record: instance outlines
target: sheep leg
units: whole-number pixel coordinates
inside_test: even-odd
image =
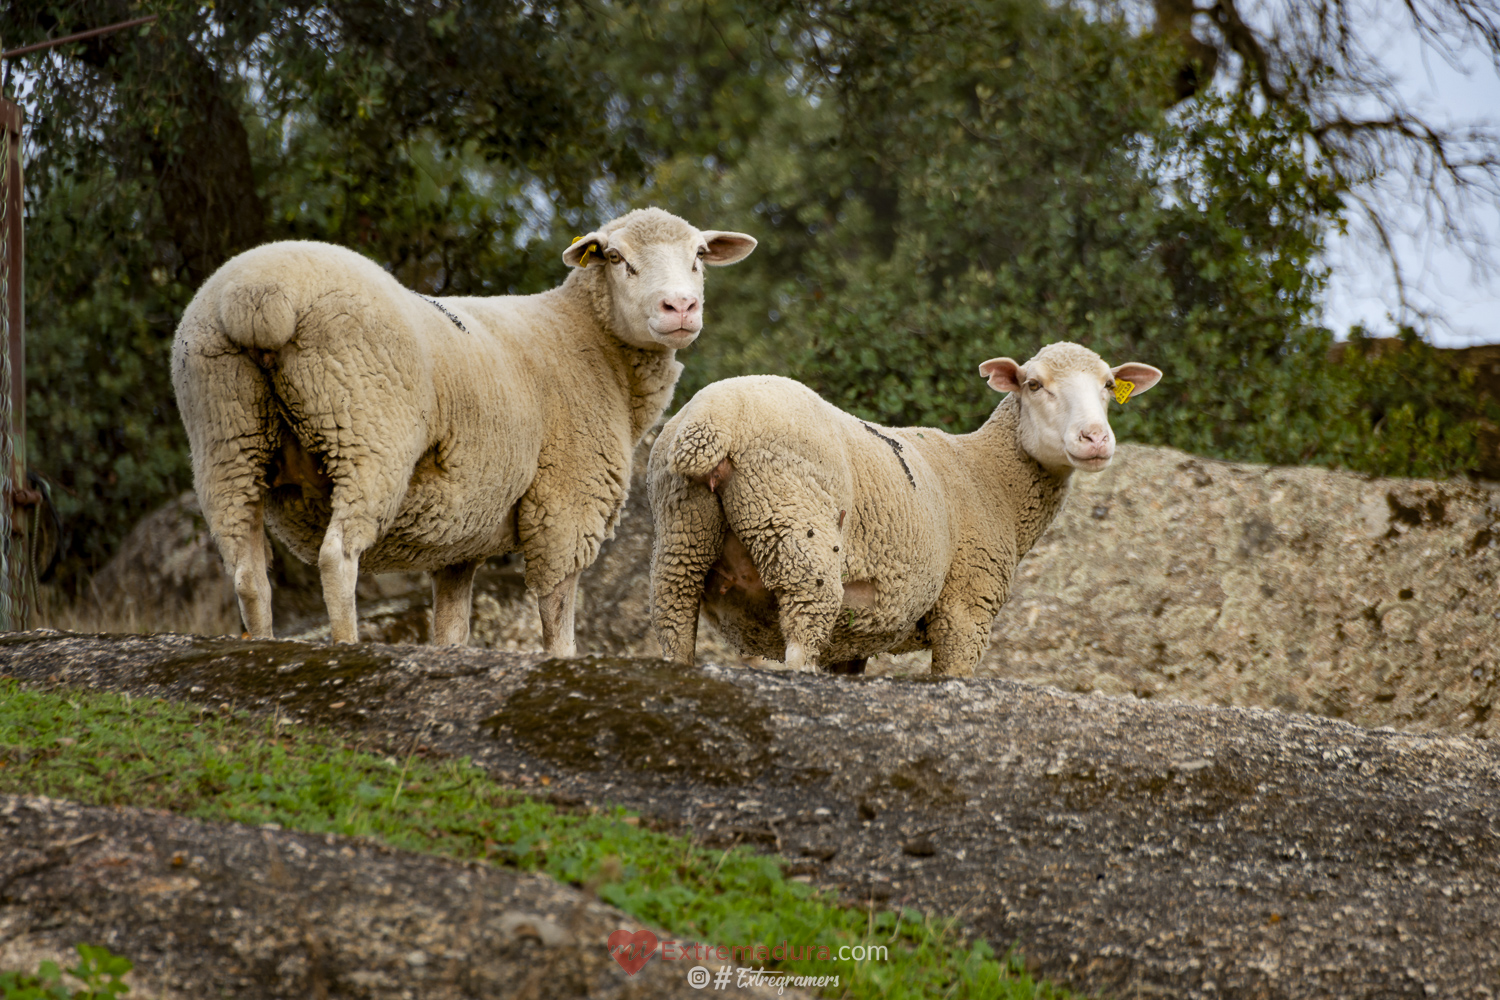
[[[431,643],[436,644],[466,645],[469,639],[472,604],[472,591],[475,574],[482,560],[474,560],[444,567],[432,572],[434,616]]]
[[[723,553],[727,523],[719,500],[706,486],[676,477],[669,492],[655,504],[657,531],[651,563],[651,617],[665,659],[691,667],[695,661],[696,636],[706,577]]]
[[[817,672],[816,658],[809,655],[806,647],[803,643],[795,641],[789,641],[786,647],[783,662],[788,669],[794,672]]]
[[[932,617],[928,632],[932,652],[931,675],[972,676],[988,642],[992,616],[986,617],[982,609],[966,607],[946,608],[940,604]]]
[[[784,663],[790,670],[801,672],[817,672],[819,668],[817,650],[823,647],[832,633],[839,606],[840,589],[835,579],[833,588],[828,587],[825,579],[823,586],[814,583],[811,595],[777,593],[782,633],[788,638]]]
[[[256,504],[252,513],[251,530],[248,536],[238,539],[229,546],[235,550],[232,558],[234,586],[244,626],[252,638],[273,639],[272,618],[271,587],[268,576],[269,543],[264,530],[262,505]]]
[[[549,594],[542,596],[538,602],[542,626],[544,649],[549,656],[565,658],[576,656],[575,631],[575,608],[577,584],[581,572],[575,571],[563,580],[561,584]]]
[[[223,564],[231,577],[245,630],[256,638],[272,638],[271,589],[267,574],[269,555],[264,523],[265,471],[274,442],[275,404],[263,372],[200,317],[185,320],[174,350],[174,386],[192,450],[195,494],[218,546]]]
[[[736,466],[735,475],[720,488],[727,520],[748,551],[766,587],[775,595],[781,632],[787,642],[783,663],[794,671],[816,671],[818,650],[825,646],[833,630],[842,600],[841,557],[838,553],[840,508],[819,485],[811,469],[783,455],[757,461],[749,454]]]
[[[345,522],[335,519],[330,525],[319,551],[319,566],[324,597],[330,620],[331,636],[335,642],[354,642],[358,640],[358,623],[356,609],[356,589],[360,556],[368,545],[358,543],[352,532],[347,531]]]

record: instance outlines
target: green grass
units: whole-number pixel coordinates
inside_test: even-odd
[[[76,947],[79,957],[78,965],[62,969],[55,962],[44,961],[35,974],[0,971],[0,997],[4,1000],[111,1000],[130,991],[120,978],[131,970],[132,964],[128,959],[114,955],[104,948],[80,944]],[[64,973],[81,984],[76,990],[63,982]]]
[[[984,941],[967,938],[950,921],[911,910],[875,912],[838,906],[832,897],[783,876],[780,859],[743,848],[721,851],[698,848],[688,839],[650,830],[623,809],[573,814],[496,785],[467,760],[383,757],[327,732],[285,727],[240,713],[222,716],[182,704],[88,691],[43,691],[0,679],[0,793],[40,794],[93,804],[155,807],[206,819],[377,839],[394,847],[464,859],[482,859],[546,873],[564,882],[597,885],[600,897],[637,918],[686,939],[724,943],[887,944],[889,961],[797,962],[787,967],[798,975],[839,975],[841,987],[829,995],[876,998],[1066,998],[1073,994],[1030,979],[1013,957],[999,958]]]

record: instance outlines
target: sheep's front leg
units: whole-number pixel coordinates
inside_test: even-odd
[[[575,607],[577,584],[581,573],[576,571],[567,577],[549,594],[542,596],[538,601],[542,626],[544,649],[549,656],[570,658],[576,655],[575,632]]]
[[[472,590],[475,573],[483,560],[475,560],[444,567],[432,573],[434,600],[433,630],[431,640],[433,644],[466,645],[469,639],[472,609]]]
[[[983,608],[965,605],[944,607],[941,603],[932,616],[928,632],[932,654],[931,671],[932,675],[972,676],[989,640],[990,626],[994,616]]]

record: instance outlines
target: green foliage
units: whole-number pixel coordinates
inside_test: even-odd
[[[608,125],[607,90],[582,52],[602,48],[603,23],[568,4],[275,4],[246,0],[211,5],[154,0],[144,9],[161,17],[160,24],[27,59],[28,161],[28,460],[51,479],[71,536],[62,574],[75,584],[104,561],[140,516],[191,485],[186,444],[170,386],[168,347],[180,313],[206,275],[232,253],[274,238],[324,239],[359,249],[390,267],[404,281],[431,294],[490,294],[546,288],[558,275],[555,255],[520,250],[558,221],[596,216],[593,183],[603,175],[639,172],[640,158]],[[140,14],[111,0],[24,1],[0,13],[0,33],[11,46]]]
[[[1033,982],[1014,958],[999,959],[987,943],[964,934],[955,923],[913,910],[876,913],[837,906],[832,897],[783,876],[781,859],[742,848],[721,852],[697,848],[690,839],[655,832],[621,809],[569,814],[493,784],[468,760],[397,759],[345,744],[332,734],[284,727],[240,713],[221,715],[178,704],[85,690],[42,692],[0,679],[0,785],[0,793],[42,794],[96,804],[165,808],[199,818],[377,839],[403,849],[498,862],[549,874],[560,881],[598,886],[600,897],[644,921],[694,940],[733,944],[790,941],[830,945],[876,943],[889,945],[889,961],[797,962],[797,974],[837,975],[848,997],[1065,998],[1072,994]]]
[[[35,974],[0,971],[0,1000],[109,1000],[129,992],[129,988],[120,979],[134,967],[129,959],[114,955],[106,948],[81,943],[76,946],[79,957],[78,965],[61,970],[54,961],[43,961]],[[83,985],[76,990],[63,984],[63,972]]]
[[[1310,152],[1310,122],[1297,108],[1266,108],[1241,97],[1208,94],[1166,113],[1173,52],[1081,7],[1005,1],[869,3],[807,12],[822,41],[806,59],[828,74],[820,104],[785,86],[761,136],[709,178],[685,168],[657,174],[657,197],[704,201],[706,189],[720,193],[731,209],[754,205],[765,247],[737,277],[762,305],[724,320],[717,311],[687,370],[679,400],[708,381],[750,371],[772,371],[807,381],[835,403],[870,420],[971,429],[983,421],[997,401],[976,373],[979,361],[1003,354],[1023,360],[1049,341],[1072,338],[1113,361],[1145,360],[1167,371],[1163,385],[1116,412],[1120,437],[1244,461],[1321,464],[1386,475],[1448,476],[1477,470],[1476,434],[1483,411],[1471,378],[1427,378],[1406,365],[1445,367],[1436,352],[1420,343],[1406,356],[1338,351],[1317,319],[1326,282],[1321,260],[1327,230],[1342,224],[1343,187]]]
[[[31,465],[53,477],[73,535],[65,572],[76,580],[103,561],[139,516],[188,484],[185,444],[167,382],[166,351],[177,317],[208,269],[245,245],[278,237],[325,239],[362,250],[421,291],[452,294],[531,292],[556,283],[566,240],[630,204],[657,203],[703,226],[751,231],[762,245],[744,265],[711,275],[706,333],[688,353],[678,403],[714,379],[760,371],[792,375],[867,419],[972,429],[994,405],[976,365],[997,354],[1024,359],[1050,340],[1077,339],[1114,361],[1145,360],[1167,371],[1162,385],[1118,413],[1119,436],[1231,459],[1340,466],[1373,473],[1451,475],[1474,470],[1477,405],[1472,384],[1414,379],[1393,356],[1350,350],[1331,362],[1332,335],[1319,327],[1325,233],[1343,223],[1342,184],[1310,150],[1311,123],[1299,109],[1209,93],[1171,107],[1181,53],[1094,5],[1036,0],[865,0],[844,5],[697,0],[665,4],[298,3],[149,1],[161,24],[29,61],[29,404]],[[117,0],[21,1],[0,13],[0,33],[13,45],[140,11]]]
[[[1479,421],[1500,422],[1500,411],[1491,400],[1477,402],[1476,371],[1461,367],[1421,339],[1409,328],[1402,328],[1399,339],[1368,337],[1361,328],[1353,329],[1346,344],[1340,369],[1357,410],[1348,418],[1355,435],[1342,443],[1347,466],[1364,471],[1420,477],[1438,477],[1477,467]]]
[[[187,444],[170,384],[170,330],[191,296],[191,288],[164,265],[152,265],[158,247],[134,219],[142,182],[123,182],[112,176],[73,171],[60,175],[28,220],[27,460],[60,487],[52,494],[72,532],[71,568],[102,564],[122,535],[140,518],[190,484]]]
[[[873,223],[854,241],[847,231],[813,258],[788,309],[784,372],[811,383],[833,402],[869,419],[970,429],[982,422],[997,401],[976,373],[979,361],[1003,354],[1023,360],[1048,341],[1068,338],[1091,346],[1113,362],[1147,360],[1168,373],[1161,387],[1125,407],[1115,420],[1121,437],[1240,460],[1321,463],[1399,474],[1416,473],[1399,447],[1371,450],[1362,383],[1328,357],[1332,337],[1315,324],[1324,279],[1319,262],[1325,232],[1341,211],[1340,188],[1307,154],[1307,121],[1293,112],[1255,108],[1240,99],[1209,96],[1168,116],[1161,111],[1164,56],[1151,42],[1072,7],[1003,3],[971,4],[948,21],[902,31],[855,23],[849,50],[900,46],[864,66],[842,67],[847,98],[859,111],[845,120],[844,142],[877,144],[895,186],[889,249],[881,245]],[[1465,455],[1454,451],[1422,471],[1456,471]],[[886,58],[904,69],[887,90]]]

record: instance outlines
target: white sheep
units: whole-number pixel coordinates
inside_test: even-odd
[[[406,289],[379,266],[349,249],[311,242],[282,242],[247,251],[222,266],[201,288],[184,314],[173,345],[173,383],[192,449],[195,489],[235,586],[245,627],[256,637],[272,636],[266,525],[301,558],[319,566],[334,640],[356,640],[355,586],[358,570],[431,570],[434,596],[433,642],[467,642],[474,571],[489,556],[520,550],[525,556],[527,585],[538,597],[547,652],[573,655],[575,583],[613,529],[629,483],[632,449],[668,404],[681,369],[673,354],[694,341],[702,327],[703,265],[735,263],[753,251],[755,239],[735,232],[701,231],[659,208],[627,213],[575,242],[562,257],[574,269],[557,289],[529,296],[429,298]]]
[[[798,382],[774,376],[737,377],[706,386],[664,427],[650,454],[648,481],[656,532],[651,571],[653,620],[666,657],[692,664],[700,607],[727,638],[749,654],[783,659],[792,669],[858,673],[875,653],[931,649],[933,674],[971,673],[988,642],[990,625],[1009,594],[1013,570],[1061,508],[1073,470],[1100,471],[1111,461],[1115,442],[1105,414],[1109,393],[1145,392],[1161,378],[1159,369],[1135,363],[1109,368],[1094,352],[1073,343],[1047,345],[1024,366],[1004,357],[984,362],[979,369],[994,390],[1008,394],[979,431],[958,437],[929,428],[885,428],[847,415]]]

